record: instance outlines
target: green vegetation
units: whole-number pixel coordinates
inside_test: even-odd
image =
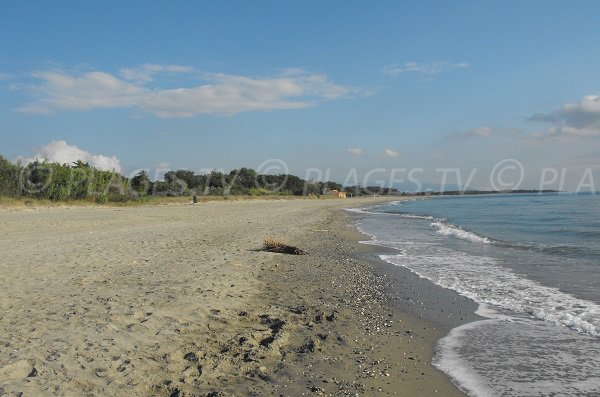
[[[126,178],[116,172],[102,171],[91,167],[87,164],[79,161],[71,165],[41,162],[36,161],[24,166],[13,164],[0,156],[0,195],[15,198],[26,197],[36,199],[55,201],[84,200],[93,200],[100,203],[111,201],[126,201],[131,198],[128,189],[128,182]]]
[[[306,181],[294,175],[284,174],[278,175],[258,174],[255,170],[248,168],[235,169],[227,174],[216,170],[206,174],[198,174],[188,170],[179,170],[167,172],[162,180],[152,181],[146,171],[141,171],[130,179],[116,172],[100,170],[80,161],[70,164],[49,163],[36,161],[25,165],[14,164],[0,155],[0,195],[5,202],[9,199],[24,199],[57,201],[87,201],[99,203],[114,203],[134,201],[143,202],[159,197],[183,197],[196,196],[211,197],[248,196],[301,196],[326,194],[332,190],[342,190],[342,185],[334,182]]]
[[[271,197],[314,196],[327,195],[333,191],[345,191],[349,197],[367,195],[448,195],[514,193],[532,193],[555,192],[551,190],[515,190],[503,192],[470,190],[462,191],[401,193],[396,189],[377,186],[344,186],[334,182],[307,181],[294,175],[286,174],[275,175],[261,174],[250,168],[235,169],[228,173],[215,170],[209,173],[199,174],[189,170],[168,171],[164,176],[164,180],[152,181],[146,171],[141,171],[130,179],[116,172],[100,170],[80,161],[70,164],[49,163],[36,161],[26,165],[14,164],[0,155],[0,204],[8,204],[22,201],[26,204],[42,201],[58,202],[71,201],[80,201],[100,203],[143,203],[151,201],[158,204],[171,202],[177,198],[184,200],[192,196],[200,197],[200,201],[234,198],[267,196]]]
[[[157,181],[152,184],[152,190],[151,194],[156,195],[179,196],[184,195],[196,195],[200,196],[209,195],[223,196],[234,195],[255,195],[259,196],[270,195],[292,195],[297,196],[313,194],[322,194],[328,190],[341,189],[341,185],[334,182],[318,182],[306,181],[294,175],[286,174],[275,175],[259,174],[254,170],[249,168],[242,168],[226,173],[215,170],[206,174],[197,174],[188,170],[180,170],[167,172],[164,177],[164,181]]]
[[[19,196],[20,191],[19,186],[19,177],[20,171],[19,167],[13,164],[4,158],[5,157],[0,156],[0,195],[5,196],[14,197]]]

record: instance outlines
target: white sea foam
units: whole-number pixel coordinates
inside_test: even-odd
[[[398,206],[402,205],[402,200],[397,200],[399,201],[394,201],[388,204],[389,205]],[[403,200],[406,201],[415,201],[413,200]]]
[[[380,256],[387,262],[404,267],[442,287],[454,290],[480,304],[477,313],[487,319],[458,327],[439,342],[434,365],[448,374],[468,394],[474,396],[529,396],[556,395],[574,397],[600,396],[600,311],[600,304],[573,296],[568,291],[544,285],[536,279],[548,281],[546,277],[535,277],[546,256],[532,252],[535,248],[485,237],[451,224],[445,219],[398,213],[399,217],[370,216],[361,220],[360,229],[372,237],[368,243],[397,249],[399,254]],[[548,272],[556,271],[557,260],[547,263]],[[458,244],[454,239],[465,240],[474,244]],[[572,263],[562,260],[561,266],[569,267]],[[532,271],[532,277],[518,271]],[[540,252],[546,253],[548,248],[544,247]],[[583,268],[574,266],[574,271]]]
[[[418,215],[410,214],[400,214],[401,217],[411,219],[431,220],[435,220],[435,218],[431,216]]]
[[[480,323],[486,320],[469,323],[451,330],[449,334],[438,342],[437,350],[432,364],[437,368],[451,377],[461,390],[470,395],[481,397],[494,395],[493,390],[489,385],[486,379],[478,373],[458,351],[464,342],[464,334],[467,329],[474,328]]]
[[[600,305],[578,298],[554,288],[542,285],[535,281],[527,279],[500,265],[492,257],[472,255],[442,248],[429,247],[426,252],[415,254],[409,249],[399,255],[380,255],[383,260],[396,265],[405,267],[440,286],[454,290],[478,303],[483,303],[525,314],[555,324],[564,326],[589,335],[600,336]]]
[[[518,274],[510,269],[500,265],[495,257],[470,254],[428,242],[422,238],[388,241],[371,233],[360,223],[356,226],[361,232],[370,236],[370,240],[364,243],[394,248],[399,252],[395,255],[382,255],[382,259],[392,264],[405,267],[440,286],[454,290],[478,303],[490,304],[505,309],[525,314],[550,323],[564,326],[585,334],[600,336],[600,304],[577,298],[556,288],[546,286]],[[438,224],[440,229],[453,236],[474,242],[488,244],[492,241],[439,220],[432,224]]]
[[[502,315],[481,304],[478,314],[483,314],[490,319],[465,324],[452,330],[449,334],[439,341],[433,363],[436,367],[449,375],[467,394],[475,396],[532,396],[537,395],[585,396],[600,395],[600,375],[597,370],[600,363],[600,346],[596,337],[581,335],[575,338],[572,333],[563,327],[555,327],[545,322]]]
[[[464,240],[469,241],[477,243],[489,244],[493,242],[489,238],[477,235],[477,234],[463,229],[457,226],[447,223],[443,220],[438,220],[430,224],[431,226],[437,229],[436,232],[443,235],[450,236]]]
[[[369,240],[360,241],[361,244],[374,245],[382,247],[389,247],[397,249],[399,255],[404,255],[404,250],[400,248],[396,248],[394,243],[390,241],[380,240],[374,235],[368,232],[362,228],[360,222],[353,224],[359,232],[367,236],[369,236]]]
[[[362,207],[364,208],[344,208],[344,210],[355,213],[366,214],[377,214],[377,213],[369,211],[367,207]]]

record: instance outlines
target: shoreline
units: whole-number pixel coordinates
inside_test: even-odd
[[[474,313],[478,310],[479,305],[470,299],[459,294],[455,291],[441,287],[428,280],[421,277],[411,270],[388,262],[379,256],[396,255],[400,253],[395,249],[371,242],[372,236],[357,229],[358,236],[356,242],[365,248],[359,249],[363,258],[373,265],[375,274],[380,275],[387,278],[386,291],[390,296],[394,306],[401,312],[414,316],[437,325],[444,334],[457,327],[465,324],[484,319],[484,318]],[[368,215],[360,214],[350,214],[353,223],[360,222],[361,218]]]
[[[376,266],[365,258],[358,231],[352,230],[342,208],[393,200],[389,198],[344,200],[216,202],[191,206],[50,209],[38,212],[1,212],[4,240],[0,245],[5,255],[0,264],[5,278],[0,303],[3,315],[0,377],[4,393],[40,393],[148,396],[336,395],[425,395],[464,396],[447,378],[430,364],[433,347],[441,332],[433,323],[399,311],[386,290],[386,276],[374,273]],[[264,238],[276,237],[307,251],[309,255],[295,256],[257,251]]]
[[[395,255],[399,254],[397,250],[372,242],[372,236],[362,231],[357,227],[361,219],[369,215],[347,211],[344,215],[349,218],[355,234],[352,238],[358,246],[355,256],[368,262],[372,267],[373,274],[380,279],[389,304],[402,317],[424,322],[432,330],[428,353],[430,366],[440,373],[459,391],[460,395],[467,396],[464,392],[458,388],[451,376],[434,367],[431,363],[437,349],[438,342],[445,337],[454,329],[464,325],[487,319],[477,314],[478,304],[452,290],[441,287],[428,280],[421,277],[409,269],[388,262],[380,256]]]
[[[320,395],[334,396],[341,395],[383,395],[406,396],[424,395],[465,396],[451,381],[449,377],[431,365],[431,360],[436,341],[447,334],[434,324],[415,315],[400,310],[389,295],[389,281],[385,273],[377,274],[376,263],[387,265],[373,255],[381,251],[379,247],[360,244],[364,236],[349,223],[352,219],[343,208],[328,209],[327,219],[321,222],[337,229],[336,233],[315,241],[305,243],[312,255],[316,255],[323,259],[315,275],[290,263],[280,271],[292,273],[293,286],[313,284],[312,295],[305,295],[296,302],[302,306],[311,307],[320,305],[337,313],[334,327],[325,326],[327,333],[335,333],[343,337],[342,343],[328,346],[321,345],[324,354],[331,355],[338,364],[321,364],[319,355],[306,357],[293,364],[306,367],[302,379],[289,379],[301,385],[289,396],[298,395],[306,389]],[[298,331],[302,334],[311,333],[310,328]],[[352,361],[360,362],[358,367],[351,365]],[[339,357],[344,357],[345,361],[340,363]],[[324,281],[320,279],[324,275],[328,278]],[[336,289],[327,293],[334,285]],[[306,324],[312,323],[308,317]],[[342,263],[344,268],[336,267]]]

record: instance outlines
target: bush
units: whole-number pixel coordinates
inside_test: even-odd
[[[20,195],[19,181],[20,167],[12,163],[0,155],[0,195],[12,197],[19,197]]]

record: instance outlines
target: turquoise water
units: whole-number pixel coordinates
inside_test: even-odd
[[[397,254],[381,256],[391,264],[404,267],[442,287],[451,289],[473,300],[480,305],[479,313],[487,319],[457,328],[440,341],[434,364],[449,374],[462,389],[473,396],[589,396],[600,395],[600,310],[600,195],[536,195],[493,195],[446,197],[401,202],[359,210],[365,215],[357,226],[372,237],[371,243],[394,248]]]

